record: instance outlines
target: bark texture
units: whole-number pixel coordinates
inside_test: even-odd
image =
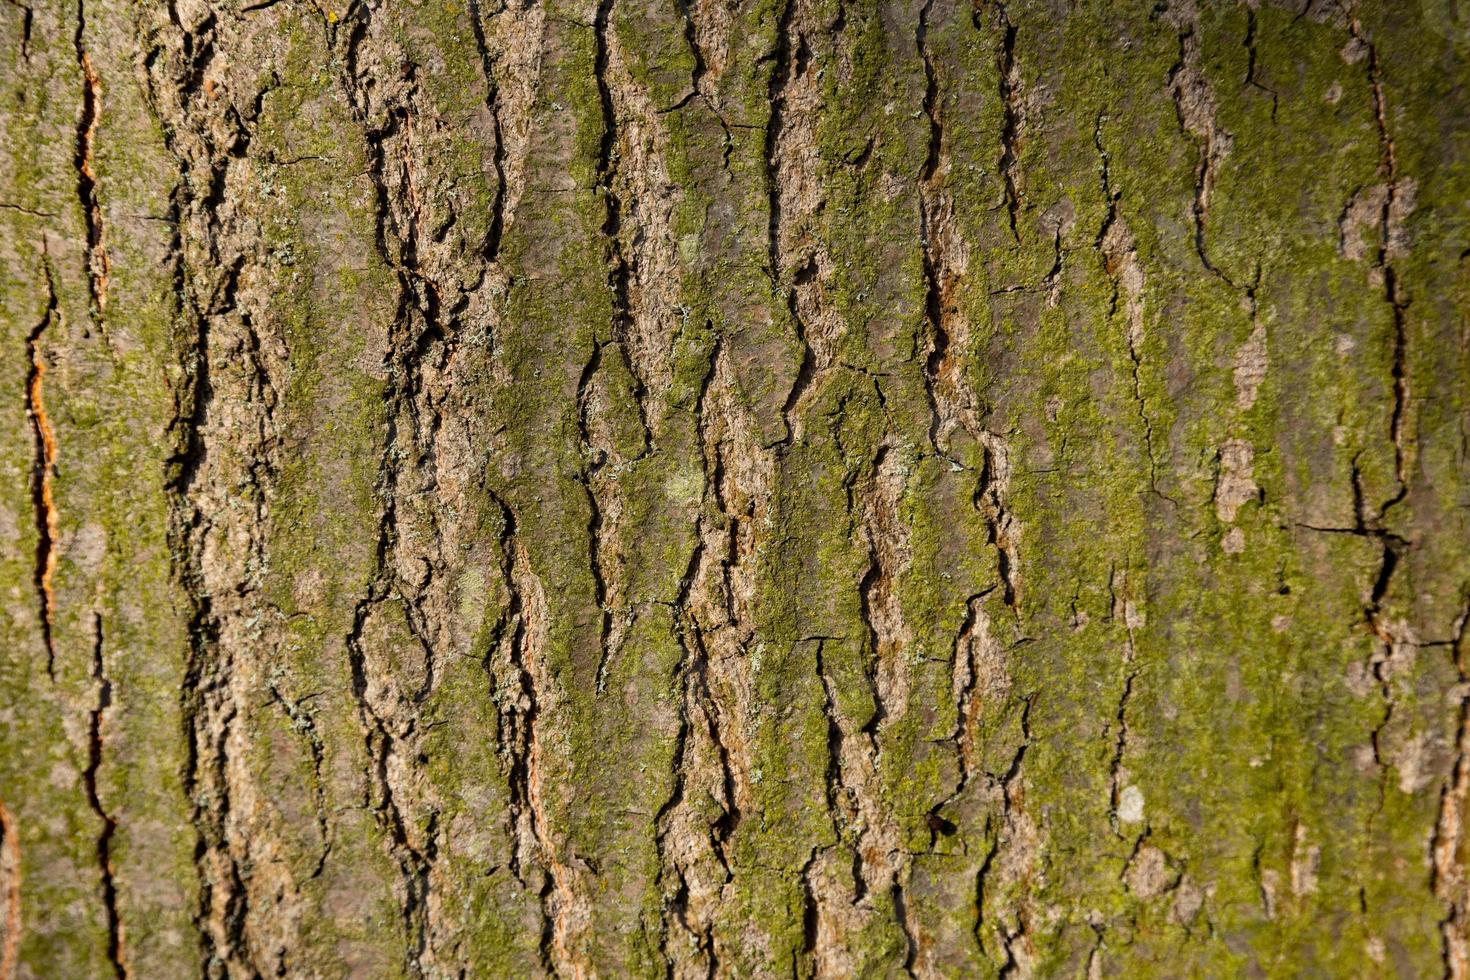
[[[673,976],[1470,976],[1466,868],[1470,738],[1470,24],[1452,0],[1132,3],[952,0],[3,0],[0,20],[0,977]]]

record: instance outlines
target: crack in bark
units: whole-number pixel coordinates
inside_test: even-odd
[[[423,975],[423,957],[427,948],[427,905],[437,811],[428,820],[428,847],[421,849],[413,844],[389,774],[390,762],[398,740],[369,697],[368,665],[362,634],[374,607],[393,598],[399,588],[389,557],[397,550],[397,502],[400,477],[399,416],[407,412],[411,423],[417,422],[417,411],[412,403],[415,386],[418,339],[412,336],[412,310],[424,316],[426,331],[441,331],[437,325],[437,295],[431,284],[421,293],[414,285],[423,278],[413,264],[417,233],[417,210],[415,206],[404,231],[393,214],[384,173],[387,166],[383,142],[400,125],[411,126],[409,111],[400,106],[389,114],[387,125],[380,130],[369,127],[365,102],[360,93],[352,100],[368,146],[369,174],[378,202],[377,239],[380,256],[394,272],[400,289],[383,362],[389,377],[385,400],[386,430],[379,457],[373,496],[382,501],[377,530],[373,576],[354,608],[350,630],[345,639],[360,722],[364,730],[364,748],[373,764],[370,771],[379,798],[371,805],[389,838],[405,892],[400,912],[410,947],[406,952],[408,970],[415,976]],[[397,256],[386,238],[391,224],[397,239]],[[425,665],[428,682],[433,682],[432,648]],[[414,724],[411,720],[402,737],[412,736]],[[366,31],[367,7],[358,21]],[[355,76],[347,81],[350,95]]]
[[[5,202],[0,202],[0,210],[7,210],[33,217],[48,218],[53,219],[57,217],[56,213],[31,208],[16,204]]]
[[[1370,731],[1370,743],[1375,763],[1379,766],[1379,812],[1386,801],[1389,764],[1382,751],[1382,736],[1392,720],[1395,706],[1390,671],[1397,661],[1403,645],[1413,645],[1410,637],[1401,636],[1401,627],[1385,618],[1383,604],[1395,572],[1404,553],[1412,547],[1411,542],[1381,526],[1382,511],[1372,514],[1367,503],[1357,456],[1352,461],[1351,481],[1353,490],[1356,524],[1346,532],[1373,540],[1381,547],[1381,556],[1363,612],[1363,623],[1377,643],[1368,660],[1367,670],[1377,683],[1384,706],[1383,714]],[[1370,834],[1378,812],[1369,815],[1367,827]]]
[[[594,443],[592,424],[594,387],[600,369],[604,342],[594,337],[590,356],[579,377],[576,396],[578,430],[582,454],[587,460],[578,481],[583,489],[588,508],[587,526],[589,565],[593,583],[594,602],[599,611],[599,654],[595,677],[595,690],[599,698],[605,691],[607,674],[616,650],[613,636],[614,624],[609,595],[609,576],[604,566],[604,519],[600,490],[604,481],[602,475],[609,458],[608,449]]]
[[[934,67],[927,48],[927,36],[933,0],[926,0],[920,11],[915,34],[915,45],[923,66],[925,81],[923,110],[930,126],[926,157],[920,171],[920,237],[925,295],[925,313],[930,331],[929,348],[923,363],[925,387],[931,413],[929,441],[935,452],[940,454],[939,440],[942,418],[936,386],[947,364],[950,339],[944,323],[942,289],[932,239],[936,233],[936,202],[932,200],[938,187],[932,188],[939,168],[943,142],[943,126],[938,111],[938,87]]]
[[[0,976],[8,979],[16,976],[23,925],[21,897],[22,858],[18,830],[15,820],[1,798],[0,801],[0,887],[3,891],[4,903],[4,932],[0,939]]]
[[[1257,15],[1254,8],[1246,7],[1247,24],[1246,33],[1243,44],[1247,51],[1247,67],[1243,85],[1266,94],[1271,100],[1271,120],[1274,126],[1277,120],[1278,96],[1276,91],[1260,82],[1257,76],[1258,56],[1256,45],[1257,26]]]
[[[905,942],[905,956],[902,966],[905,974],[910,977],[916,977],[914,965],[919,952],[919,943],[909,921],[904,886],[896,879],[891,887],[891,898],[897,923]]]
[[[814,382],[819,369],[816,354],[798,304],[797,288],[812,281],[816,274],[816,259],[810,256],[788,279],[783,254],[783,208],[782,197],[788,89],[801,67],[800,49],[807,43],[799,28],[795,31],[798,57],[793,64],[792,36],[798,0],[784,0],[776,26],[774,51],[766,57],[774,61],[768,83],[770,110],[765,128],[763,156],[768,208],[767,248],[768,273],[773,291],[783,299],[801,355],[798,371],[782,407],[785,436],[774,444],[779,450],[791,446],[800,437],[800,421],[793,416]]]
[[[1022,121],[1022,109],[1019,103],[1020,72],[1015,60],[1016,28],[1010,23],[1005,4],[995,3],[996,19],[1002,33],[997,58],[999,96],[1003,110],[1001,134],[1001,153],[999,164],[1004,184],[1004,200],[1010,232],[1014,241],[1020,243],[1017,224],[1017,216],[1020,204],[1018,172],[1019,166],[1019,134]]]
[[[608,672],[621,645],[622,621],[613,612],[617,587],[609,560],[618,558],[617,542],[612,539],[622,507],[620,484],[606,472],[614,447],[594,444],[593,412],[605,348],[615,348],[631,381],[631,391],[639,422],[642,444],[631,464],[644,459],[654,452],[654,437],[648,410],[649,392],[642,365],[634,354],[635,319],[632,289],[637,254],[630,258],[623,244],[624,204],[616,186],[621,178],[619,112],[611,79],[613,53],[608,25],[615,0],[599,0],[593,21],[594,47],[593,72],[598,94],[601,130],[595,163],[596,189],[604,209],[601,230],[608,268],[607,283],[613,302],[607,340],[594,333],[592,351],[579,379],[577,392],[578,420],[583,455],[588,458],[580,478],[588,503],[589,564],[601,618],[596,687],[599,696],[605,692]]]
[[[1019,527],[1006,506],[1004,492],[1008,485],[1010,468],[1008,447],[1000,438],[984,430],[981,441],[983,448],[982,469],[971,504],[985,518],[989,531],[989,543],[995,546],[997,555],[997,571],[1001,581],[1003,601],[1019,622],[1021,614],[1018,558],[1016,550]]]
[[[376,239],[381,257],[397,278],[399,296],[384,362],[389,379],[387,431],[379,467],[378,495],[383,502],[375,577],[360,604],[354,629],[360,697],[370,756],[376,756],[379,811],[390,834],[404,889],[403,921],[414,945],[408,967],[423,974],[436,970],[433,935],[440,927],[430,898],[442,829],[432,786],[421,790],[414,780],[394,789],[393,759],[415,768],[420,736],[419,708],[437,688],[442,624],[435,599],[437,584],[445,571],[444,530],[439,510],[415,511],[400,519],[400,498],[438,491],[443,413],[445,374],[453,362],[471,303],[468,295],[495,275],[492,290],[505,286],[495,271],[508,214],[510,159],[501,115],[502,101],[484,18],[477,2],[468,10],[487,90],[486,103],[496,144],[494,152],[496,183],[491,224],[479,249],[479,274],[458,275],[455,254],[444,255],[441,230],[425,227],[426,211],[434,205],[433,188],[420,188],[431,137],[418,131],[441,126],[432,109],[420,108],[419,66],[404,59],[397,84],[379,90],[365,83],[357,68],[360,53],[385,42],[372,33],[372,10],[360,7],[346,43],[344,86],[368,146],[369,176],[378,198]],[[366,650],[361,650],[361,630],[373,607],[396,600],[423,659],[424,679],[405,701],[412,713],[407,721],[394,723],[368,701]],[[407,580],[398,568],[415,557],[423,569],[422,581]],[[404,536],[399,520],[426,523],[425,534]],[[421,832],[407,816],[416,803],[425,811]],[[534,794],[513,776],[511,792],[525,800]],[[512,862],[517,879],[526,887],[518,852]],[[430,542],[425,555],[412,553],[420,537]],[[550,883],[539,891],[543,908],[549,900]]]
[[[974,728],[978,710],[977,700],[983,680],[987,693],[1000,694],[1006,685],[999,650],[989,632],[989,619],[982,606],[983,600],[993,592],[993,588],[971,595],[966,602],[966,615],[953,644],[951,688],[957,706],[956,721],[950,737],[955,744],[960,764],[960,779],[953,793],[930,812],[938,819],[940,810],[965,792],[975,772]],[[933,826],[931,821],[931,847]]]
[[[662,114],[683,108],[696,98],[703,102],[721,126],[724,140],[722,152],[722,165],[727,175],[731,175],[729,166],[733,143],[731,124],[721,110],[717,98],[718,92],[707,91],[705,83],[709,70],[707,58],[699,39],[699,28],[694,19],[694,7],[689,0],[675,0],[684,26],[684,36],[694,62],[691,71],[690,92],[675,105],[658,111]]]
[[[816,636],[815,669],[823,688],[823,708],[828,727],[827,747],[826,786],[829,808],[839,840],[844,841],[852,852],[854,887],[854,904],[861,901],[869,891],[868,876],[865,866],[862,838],[866,828],[862,825],[859,778],[848,774],[850,748],[848,735],[837,707],[837,696],[835,686],[823,663],[824,645],[829,638]],[[871,732],[859,730],[866,738],[869,751],[877,752]],[[850,839],[855,832],[856,840]]]
[[[76,171],[78,196],[84,222],[88,252],[87,259],[88,283],[94,318],[101,329],[106,306],[110,267],[110,260],[105,241],[105,230],[102,209],[98,197],[97,176],[94,167],[94,145],[100,120],[102,92],[100,80],[85,44],[86,21],[84,0],[77,0],[77,24],[73,42],[83,81],[81,105],[76,131],[74,166]]]
[[[57,442],[44,404],[43,383],[47,364],[40,345],[49,327],[60,319],[55,281],[49,258],[43,251],[43,265],[47,287],[47,306],[42,318],[27,335],[28,369],[26,383],[26,407],[32,431],[31,491],[34,521],[37,537],[33,574],[33,582],[39,606],[39,617],[48,677],[54,682],[56,678],[56,652],[53,635],[54,601],[53,578],[57,561],[58,517],[53,495],[53,482],[56,470]]]
[[[728,566],[715,556],[724,529],[715,526],[712,512],[729,522],[721,487],[724,477],[719,436],[713,429],[715,386],[724,367],[722,338],[717,335],[711,348],[708,367],[695,403],[696,432],[704,465],[705,483],[695,528],[696,543],[671,610],[681,657],[674,676],[681,681],[679,724],[673,761],[675,787],[655,818],[656,846],[660,859],[660,890],[666,894],[664,867],[670,864],[680,883],[670,904],[679,922],[694,940],[694,949],[705,958],[705,973],[717,976],[720,961],[714,939],[715,897],[735,878],[727,843],[741,819],[733,752],[725,737],[724,710],[711,690],[711,651],[705,640],[706,627],[693,596],[697,584],[707,589],[712,578],[728,573]],[[712,820],[686,802],[691,782],[720,808],[720,815]],[[671,973],[680,965],[668,951],[668,922],[663,922],[662,947]],[[724,612],[729,622],[737,621],[728,593]],[[704,858],[706,852],[718,865],[718,882]]]
[[[1123,762],[1128,740],[1127,711],[1135,682],[1142,670],[1134,665],[1136,657],[1135,625],[1137,621],[1133,601],[1118,594],[1118,571],[1116,566],[1110,571],[1108,587],[1112,602],[1109,619],[1114,622],[1121,621],[1124,627],[1123,662],[1126,673],[1114,717],[1116,728],[1113,750],[1109,765],[1110,794],[1109,799],[1109,819],[1113,833],[1121,839],[1125,836],[1120,829],[1121,819],[1119,813],[1125,773]],[[1126,569],[1122,584],[1127,585]]]
[[[103,728],[112,699],[112,683],[105,670],[103,620],[100,614],[94,613],[91,675],[97,691],[95,703],[89,713],[88,728],[88,761],[83,773],[83,784],[88,804],[102,825],[96,841],[96,852],[101,875],[102,895],[108,933],[107,957],[117,980],[126,980],[130,972],[126,966],[124,935],[119,913],[116,873],[112,856],[112,842],[118,827],[117,819],[108,812],[101,800],[98,788],[98,776],[103,760]]]
[[[1445,904],[1445,913],[1438,923],[1441,934],[1441,955],[1446,979],[1461,980],[1470,975],[1470,941],[1465,932],[1467,909],[1466,874],[1460,855],[1464,842],[1466,808],[1470,793],[1470,657],[1465,645],[1466,626],[1470,619],[1470,603],[1455,620],[1449,645],[1450,657],[1462,692],[1458,700],[1454,741],[1454,762],[1441,790],[1439,809],[1430,844],[1431,869],[1430,890]]]
[[[1232,135],[1218,127],[1214,96],[1200,66],[1199,40],[1193,20],[1194,12],[1190,10],[1187,20],[1179,17],[1178,58],[1167,74],[1167,87],[1174,101],[1177,121],[1181,132],[1197,141],[1199,158],[1195,170],[1195,185],[1191,214],[1194,225],[1194,244],[1197,255],[1206,270],[1233,288],[1231,279],[1209,259],[1206,246],[1206,231],[1209,208],[1218,166],[1231,149]]]
[[[734,175],[730,168],[730,160],[734,147],[734,137],[731,123],[719,104],[718,90],[711,91],[706,90],[706,81],[709,71],[708,60],[699,39],[699,26],[693,16],[694,9],[689,0],[678,0],[678,4],[685,27],[685,36],[695,63],[691,71],[691,97],[696,96],[702,100],[720,125],[723,136],[721,163],[725,174],[733,180]]]
[[[546,608],[541,584],[530,567],[528,555],[519,538],[515,512],[494,490],[486,490],[501,516],[501,571],[508,593],[508,607],[494,643],[514,675],[511,701],[496,697],[501,722],[510,732],[503,744],[509,753],[511,872],[523,886],[536,889],[542,920],[539,950],[542,968],[550,975],[581,975],[581,966],[572,958],[569,947],[572,925],[568,920],[582,904],[573,884],[571,870],[559,861],[542,802],[542,745],[538,724],[549,679],[537,677],[542,670],[540,647],[544,640]],[[526,873],[531,850],[540,851],[539,860],[544,866],[543,880],[536,886]]]
[[[914,41],[925,72],[925,92],[922,109],[930,125],[926,158],[919,174],[920,243],[925,296],[924,314],[929,333],[922,363],[925,388],[931,414],[928,437],[932,450],[955,466],[969,468],[951,456],[950,436],[958,428],[982,444],[999,443],[999,438],[983,429],[977,398],[964,378],[962,362],[954,348],[964,349],[970,338],[970,325],[960,312],[955,294],[968,267],[969,252],[955,225],[955,201],[947,185],[950,163],[944,148],[945,140],[937,77],[928,46],[929,18],[933,9],[931,0],[921,9]]]
[[[819,901],[812,880],[813,867],[820,856],[825,853],[825,848],[815,846],[800,871],[799,876],[802,886],[802,918],[803,940],[801,952],[803,959],[810,963],[813,975],[817,975],[818,965],[817,953],[820,935],[820,914]],[[797,976],[797,963],[793,961],[791,974]],[[829,813],[831,810],[831,802],[829,797]]]
[[[969,325],[959,313],[953,295],[968,266],[968,251],[954,225],[955,202],[947,186],[949,163],[944,151],[944,134],[937,77],[927,43],[933,0],[927,0],[920,13],[914,41],[926,75],[923,111],[930,124],[926,158],[919,175],[920,236],[925,294],[925,315],[930,331],[929,346],[922,365],[931,414],[929,438],[932,450],[953,464],[964,467],[949,454],[949,437],[957,428],[965,432],[982,447],[981,469],[972,502],[988,526],[991,542],[996,547],[1005,603],[1019,616],[1014,523],[1004,504],[1002,462],[1006,449],[1003,439],[983,426],[975,395],[963,377],[963,366],[952,350],[956,344],[962,348],[969,338]]]
[[[1406,552],[1413,548],[1413,542],[1382,526],[1383,510],[1373,511],[1367,501],[1358,454],[1353,457],[1351,471],[1355,525],[1347,528],[1319,527],[1303,524],[1296,525],[1316,532],[1349,534],[1373,541],[1381,548],[1378,566],[1363,606],[1362,622],[1375,643],[1364,670],[1376,683],[1384,712],[1369,731],[1369,741],[1374,762],[1379,768],[1379,806],[1367,819],[1367,834],[1371,837],[1374,825],[1387,800],[1389,761],[1383,753],[1383,735],[1393,718],[1395,706],[1392,673],[1407,648],[1409,656],[1420,645],[1406,625],[1386,619],[1383,606],[1394,575]],[[1366,916],[1366,896],[1362,900],[1362,911]],[[1431,843],[1431,861],[1435,855]]]
[[[1111,186],[1110,156],[1102,140],[1102,124],[1106,113],[1099,111],[1094,128],[1094,144],[1099,155],[1101,188],[1108,209],[1094,242],[1111,285],[1108,319],[1115,318],[1122,298],[1125,317],[1124,335],[1131,366],[1132,395],[1143,431],[1145,453],[1148,461],[1150,490],[1164,499],[1169,499],[1157,486],[1158,461],[1154,445],[1154,424],[1148,412],[1142,386],[1142,344],[1145,326],[1143,310],[1145,279],[1138,261],[1135,239],[1117,210],[1122,194]]]
[[[1025,756],[1033,740],[1029,722],[1034,695],[1021,698],[1022,708],[1019,723],[1022,739],[1005,772],[1000,774],[986,773],[987,782],[1000,793],[1000,808],[987,819],[994,837],[976,873],[976,917],[972,932],[982,949],[987,947],[983,933],[986,922],[986,891],[991,874],[997,871],[995,863],[1002,856],[1002,844],[1018,843],[1012,839],[1021,835],[1012,789],[1021,772]],[[1004,958],[997,974],[1002,977],[1008,976],[1021,968],[1015,945],[1025,940],[1024,909],[1017,909],[1016,913],[1017,929],[1012,931],[1004,921],[996,924],[996,931],[1001,941],[1001,951]]]
[[[869,725],[855,727],[839,711],[836,685],[824,663],[825,643],[838,637],[815,636],[807,639],[815,644],[815,670],[823,690],[823,710],[827,723],[827,763],[825,773],[827,808],[840,845],[851,854],[853,888],[849,904],[854,908],[872,908],[874,896],[886,893],[892,906],[894,923],[905,940],[904,972],[912,977],[918,944],[908,919],[903,883],[907,862],[896,828],[875,803],[872,783],[877,781],[878,742]],[[843,971],[847,959],[839,955],[844,919],[837,919],[823,928],[822,905],[845,896],[819,895],[811,881],[812,867],[819,853],[831,848],[815,850],[802,876],[810,900],[804,916],[804,934],[819,975]]]
[[[17,0],[6,0],[10,5],[22,13],[22,32],[20,40],[21,59],[29,65],[30,59],[30,44],[33,32],[34,20],[34,8]],[[6,971],[0,970],[1,975]]]
[[[170,460],[169,488],[172,498],[169,533],[170,547],[184,558],[174,566],[189,602],[188,649],[180,704],[188,747],[183,786],[192,803],[191,820],[196,830],[195,865],[201,884],[199,904],[195,917],[205,964],[201,972],[208,976],[208,962],[217,959],[218,942],[208,924],[214,909],[214,888],[206,863],[211,849],[218,849],[229,799],[220,800],[215,817],[206,821],[202,767],[207,713],[204,687],[206,667],[214,660],[219,636],[204,581],[196,535],[205,517],[190,495],[207,451],[202,437],[211,399],[209,319],[199,308],[189,284],[182,239],[184,200],[189,183],[183,155],[178,156],[184,172],[172,200],[175,234],[170,244],[175,280],[175,296],[180,315],[192,320],[196,335],[184,358],[184,385],[175,394],[175,415],[171,428],[180,447]],[[240,884],[239,869],[226,850],[225,888],[224,953],[227,957],[240,953],[234,887]],[[226,788],[229,782],[221,777],[213,781]]]
[[[900,604],[894,593],[895,579],[907,561],[908,537],[898,519],[898,505],[902,496],[906,474],[890,446],[883,444],[874,456],[871,471],[871,487],[861,505],[862,534],[867,546],[868,565],[858,586],[860,613],[867,632],[867,646],[871,659],[870,677],[872,681],[875,710],[862,729],[871,736],[875,735],[893,715],[891,703],[896,702],[900,716],[907,708],[908,682],[896,661],[909,639]]]
[[[1110,819],[1114,833],[1121,838],[1119,811],[1123,758],[1126,751],[1128,738],[1127,715],[1128,704],[1133,692],[1133,685],[1140,673],[1135,669],[1126,674],[1114,718],[1116,729],[1113,751],[1109,766],[1110,780]],[[1131,651],[1124,661],[1131,662]],[[1127,645],[1130,651],[1132,646],[1131,638]]]
[[[673,904],[682,924],[695,938],[696,948],[707,957],[706,975],[717,976],[719,961],[714,941],[712,916],[704,915],[697,925],[688,922],[689,871],[677,857],[665,858],[668,837],[677,831],[673,825],[674,813],[684,804],[689,774],[689,745],[695,712],[702,716],[703,728],[698,734],[716,749],[722,777],[718,785],[726,799],[716,801],[722,808],[722,816],[708,825],[710,851],[723,867],[725,884],[734,878],[725,849],[729,829],[739,813],[735,809],[728,748],[724,745],[708,679],[708,655],[692,613],[688,610],[689,592],[703,556],[703,544],[697,545],[672,612],[675,622],[675,633],[682,655],[675,673],[682,680],[679,710],[679,724],[673,760],[675,783],[672,793],[655,816],[656,844],[661,866],[666,859],[672,861],[681,884]],[[667,927],[664,923],[665,955],[671,975],[675,964],[666,949]],[[662,891],[662,870],[659,883]]]
[[[303,707],[304,702],[318,696],[324,692],[317,692],[295,700],[288,698],[274,681],[268,684],[268,690],[275,702],[279,704],[294,728],[305,735],[311,756],[313,772],[313,796],[317,813],[318,830],[322,837],[323,844],[310,877],[316,880],[322,873],[334,845],[334,830],[328,818],[328,806],[323,770],[326,761],[324,744],[311,712]]]
[[[487,88],[485,103],[490,114],[495,145],[493,152],[493,164],[496,176],[496,189],[492,205],[492,217],[483,251],[485,262],[498,263],[505,226],[505,215],[507,200],[506,147],[502,120],[500,87],[494,71],[496,60],[491,54],[485,30],[485,23],[479,0],[467,0],[471,24]]]
[[[1403,293],[1392,260],[1399,207],[1404,207],[1399,200],[1402,180],[1399,170],[1395,143],[1389,121],[1381,67],[1376,47],[1365,35],[1355,13],[1339,1],[1338,7],[1346,18],[1351,38],[1366,51],[1367,72],[1380,147],[1379,171],[1387,185],[1378,218],[1379,240],[1374,263],[1382,278],[1383,295],[1391,310],[1393,326],[1393,349],[1390,369],[1393,395],[1389,434],[1393,449],[1395,473],[1398,489],[1379,509],[1379,518],[1407,496],[1409,480],[1404,442],[1404,430],[1410,397],[1407,373],[1407,330],[1406,319],[1409,300]]]
[[[369,700],[366,658],[362,643],[362,631],[373,606],[387,597],[372,588],[355,606],[351,630],[345,641],[353,680],[353,691],[364,732],[364,746],[371,763],[371,777],[379,799],[367,801],[389,838],[402,881],[405,897],[400,912],[409,946],[406,952],[408,970],[415,976],[424,975],[422,959],[427,947],[427,906],[430,874],[436,850],[435,833],[437,810],[428,819],[428,846],[422,850],[414,845],[409,837],[407,822],[397,801],[388,768],[397,741],[383,718]]]
[[[775,49],[768,57],[774,61],[769,78],[767,95],[770,108],[764,134],[763,160],[765,167],[768,215],[767,243],[768,251],[768,272],[773,287],[779,287],[784,277],[781,259],[781,163],[780,144],[784,125],[785,91],[792,77],[790,32],[798,0],[784,0],[775,29]]]
[[[630,338],[633,326],[633,315],[629,289],[634,270],[622,244],[623,203],[615,188],[619,173],[619,137],[618,116],[609,79],[609,45],[608,22],[615,0],[599,0],[593,25],[595,39],[594,74],[598,88],[602,127],[596,166],[599,192],[604,199],[605,215],[602,231],[608,251],[609,281],[613,298],[612,339],[626,351],[631,350]],[[647,385],[636,357],[625,354],[625,363],[633,380],[633,394],[643,434],[643,446],[638,458],[643,458],[652,452],[653,440],[646,403],[648,396]]]
[[[196,832],[194,860],[201,885],[195,925],[200,937],[203,975],[210,975],[210,963],[239,958],[249,974],[253,970],[241,940],[244,912],[241,874],[233,856],[221,841],[229,808],[223,741],[233,714],[224,714],[208,700],[219,683],[217,661],[219,633],[201,563],[200,534],[206,532],[205,515],[191,495],[207,452],[203,434],[214,392],[210,382],[210,311],[201,306],[184,254],[183,231],[190,184],[188,156],[176,144],[171,146],[182,172],[171,203],[175,233],[170,243],[178,314],[192,324],[195,334],[184,356],[184,384],[175,392],[175,415],[170,427],[178,447],[169,461],[168,487],[172,498],[168,534],[171,549],[182,558],[174,566],[189,605],[188,648],[180,707],[188,746],[183,785],[191,803],[191,820]],[[212,719],[222,730],[214,775],[204,773],[206,728]],[[220,937],[210,927],[216,904],[215,887],[223,887]],[[204,211],[219,192],[212,183],[223,178],[218,168],[211,166],[211,184],[206,193]],[[216,880],[209,869],[212,851],[223,863],[223,884]],[[211,790],[225,793],[211,808],[204,805]],[[156,118],[163,118],[155,94],[153,105]],[[206,690],[206,670],[213,675]],[[211,252],[218,247],[211,238]]]
[[[910,639],[898,598],[894,594],[895,580],[910,559],[908,536],[897,515],[907,476],[897,453],[885,441],[875,455],[855,513],[868,553],[868,566],[858,584],[859,612],[866,631],[861,647],[869,662],[863,672],[870,686],[873,707],[861,724],[846,723],[836,708],[836,688],[824,669],[819,668],[829,706],[829,754],[832,724],[837,725],[838,784],[846,825],[838,824],[839,835],[852,837],[855,894],[852,905],[861,906],[869,895],[888,894],[895,923],[908,944],[904,970],[910,973],[919,949],[907,916],[904,885],[910,869],[910,858],[893,817],[880,805],[883,789],[881,734],[886,725],[907,713],[910,680],[900,658]],[[824,641],[818,640],[818,654],[822,653]]]
[[[802,355],[797,374],[782,407],[782,414],[786,436],[775,445],[782,450],[793,444],[800,437],[800,419],[793,420],[798,409],[813,385],[820,370],[816,353],[809,336],[807,327],[798,306],[797,289],[810,283],[816,276],[816,257],[812,257],[795,272],[790,285],[786,287],[786,305],[796,338],[802,349]]]
[[[508,594],[507,610],[497,629],[485,665],[491,676],[493,696],[496,685],[490,658],[496,649],[503,647],[507,653],[507,660],[516,672],[522,695],[528,702],[523,710],[518,703],[510,709],[500,708],[501,723],[511,730],[511,740],[505,745],[511,756],[509,788],[511,797],[509,815],[511,846],[510,870],[521,884],[527,884],[521,870],[520,837],[517,827],[521,810],[527,806],[528,794],[525,790],[525,754],[528,738],[521,717],[534,706],[534,689],[530,688],[522,657],[525,639],[524,609],[519,584],[516,550],[519,546],[514,515],[507,503],[493,491],[486,491],[500,513],[502,525],[500,536],[501,575]]]
[[[193,924],[198,933],[202,976],[260,976],[256,928],[276,925],[275,903],[252,904],[251,869],[273,842],[247,826],[256,787],[248,760],[230,754],[252,709],[247,695],[262,654],[261,619],[275,615],[259,593],[268,560],[269,495],[277,477],[280,440],[274,413],[281,396],[271,372],[274,361],[240,291],[242,274],[261,263],[258,231],[237,218],[228,186],[247,157],[266,94],[280,82],[272,75],[240,103],[204,73],[215,58],[216,17],[206,12],[192,28],[184,26],[176,3],[143,11],[159,16],[159,23],[140,25],[145,102],[179,171],[169,212],[175,335],[181,380],[173,389],[173,416],[167,429],[174,448],[164,467],[169,508],[167,534],[175,578],[186,599],[188,644],[179,704],[186,749],[183,782],[195,834],[194,863],[200,886]]]

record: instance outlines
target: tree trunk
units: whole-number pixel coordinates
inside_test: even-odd
[[[0,439],[0,720],[0,977],[1135,975],[1467,976],[1466,815],[1470,752],[1470,25],[1452,0],[1117,4],[920,0],[8,0],[0,5]]]

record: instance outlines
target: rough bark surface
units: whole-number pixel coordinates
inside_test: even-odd
[[[1137,3],[913,0],[3,0],[0,25],[0,977],[1343,975],[1470,976],[1470,639],[1470,23],[1450,0]]]

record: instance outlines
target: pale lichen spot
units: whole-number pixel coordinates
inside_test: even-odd
[[[1175,897],[1173,907],[1173,914],[1175,921],[1183,925],[1191,923],[1204,904],[1205,896],[1201,889],[1190,881],[1187,877],[1183,877],[1175,892]]]
[[[704,475],[698,467],[687,466],[674,469],[666,480],[665,493],[670,501],[679,504],[692,504],[698,502],[704,491]]]
[[[1387,185],[1377,184],[1354,193],[1339,219],[1339,255],[1351,261],[1362,261],[1376,254],[1379,232],[1390,191]]]
[[[458,581],[459,602],[458,609],[460,618],[466,628],[472,631],[477,630],[483,621],[487,594],[484,576],[478,569],[470,568],[461,574]]]
[[[1267,369],[1266,329],[1262,323],[1256,323],[1249,337],[1236,353],[1233,374],[1237,406],[1242,410],[1248,410],[1255,404],[1259,388],[1265,377]]]
[[[1308,833],[1305,824],[1298,823],[1296,828],[1291,867],[1291,886],[1293,894],[1299,897],[1317,892],[1318,868],[1320,861],[1320,846],[1308,844]]]
[[[1222,550],[1227,554],[1235,555],[1242,554],[1245,549],[1245,533],[1240,527],[1233,527],[1222,538]]]
[[[1244,440],[1233,439],[1228,441],[1220,448],[1220,471],[1216,486],[1215,501],[1217,517],[1224,523],[1233,523],[1241,505],[1258,498],[1259,488],[1253,479],[1253,467],[1254,447]]]
[[[687,264],[693,264],[698,257],[701,243],[698,235],[691,233],[680,237],[679,244],[681,257]]]
[[[1388,199],[1386,253],[1389,258],[1400,258],[1408,255],[1410,250],[1410,237],[1407,222],[1417,206],[1417,181],[1411,177],[1404,177],[1394,183],[1391,195]]]
[[[1174,884],[1177,878],[1168,865],[1164,852],[1153,845],[1143,845],[1125,872],[1125,881],[1130,891],[1141,898],[1146,899],[1152,898],[1165,892]]]
[[[55,790],[68,790],[78,782],[78,773],[74,767],[64,762],[58,761],[52,765],[48,773],[48,783]]]
[[[1124,823],[1139,823],[1143,821],[1145,800],[1142,791],[1135,785],[1129,785],[1120,792],[1117,813],[1118,819]]]
[[[1368,665],[1359,660],[1354,660],[1347,665],[1345,673],[1345,683],[1351,693],[1360,698],[1376,692],[1378,688],[1377,680],[1373,675]]]
[[[1428,736],[1422,733],[1407,742],[1396,755],[1394,763],[1399,772],[1398,786],[1401,792],[1407,795],[1418,793],[1433,782],[1436,774],[1433,770],[1433,755]]]
[[[1267,869],[1260,872],[1260,888],[1262,903],[1268,919],[1275,919],[1277,905],[1277,895],[1280,885],[1280,875],[1275,869]]]

